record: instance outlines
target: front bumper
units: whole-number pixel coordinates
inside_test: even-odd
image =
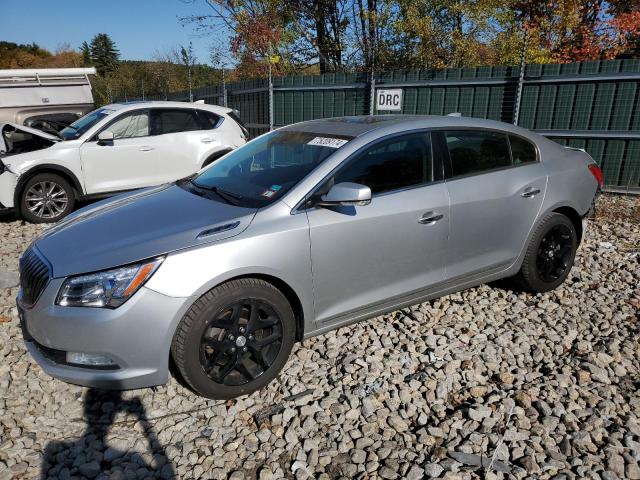
[[[17,183],[17,179],[16,175],[6,169],[4,172],[0,174],[0,210],[5,210],[14,208],[14,196]]]
[[[18,297],[17,301],[26,345],[29,352],[47,374],[69,383],[104,389],[132,389],[152,386],[166,383],[169,375],[169,358],[171,341],[176,327],[191,302],[186,298],[169,297],[143,287],[128,301],[116,309],[73,307],[62,307],[55,304],[55,299],[64,279],[52,279],[33,308],[25,308]],[[65,355],[67,351],[104,355],[116,361],[117,367],[81,367],[66,363]]]

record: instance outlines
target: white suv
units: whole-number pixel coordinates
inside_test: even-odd
[[[248,134],[236,111],[227,108],[197,103],[167,102],[137,102],[109,105],[98,109],[81,118],[55,135],[15,124],[0,125],[0,209],[14,209],[26,220],[39,223],[58,221],[72,211],[76,201],[109,196],[119,192],[166,183],[191,175],[223,155],[245,143]]]

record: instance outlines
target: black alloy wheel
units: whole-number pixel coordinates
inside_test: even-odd
[[[572,233],[568,226],[563,224],[559,224],[552,227],[541,240],[538,248],[536,260],[536,266],[539,276],[544,282],[553,283],[563,276],[571,264],[573,248],[573,238]]]
[[[191,307],[177,326],[171,346],[171,354],[179,375],[197,394],[214,399],[228,399],[249,394],[264,387],[277,377],[287,361],[297,335],[296,317],[286,296],[272,284],[257,278],[241,278],[221,284],[201,296]]]
[[[232,304],[222,309],[208,322],[200,342],[200,364],[206,375],[216,383],[231,386],[239,386],[255,380],[266,372],[275,360],[282,346],[282,322],[277,313],[269,304],[258,299],[246,299]]]
[[[559,213],[552,213],[544,218],[537,226],[527,245],[521,268],[515,279],[524,289],[534,292],[546,292],[552,290],[562,284],[569,274],[573,265],[578,245],[579,239],[577,234],[576,227],[568,217]]]

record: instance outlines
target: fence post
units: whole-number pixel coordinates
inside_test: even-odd
[[[269,117],[269,131],[272,131],[274,126],[274,105],[273,90],[272,73],[271,60],[269,60],[269,66],[268,89],[268,95]]]
[[[226,70],[222,69],[222,74],[223,94],[223,99],[222,97],[223,105],[224,107],[228,107],[228,103],[227,92],[225,75],[225,71]]]
[[[518,126],[521,103],[522,94],[526,64],[526,54],[528,35],[528,31],[525,27],[524,34],[523,49],[522,49],[520,69],[518,82],[516,96],[516,100],[514,109],[514,113],[513,124]]]
[[[369,111],[369,115],[374,115],[375,113],[375,78],[372,74],[370,84],[370,100]]]

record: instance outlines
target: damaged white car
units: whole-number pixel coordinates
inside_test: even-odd
[[[23,219],[37,223],[55,222],[72,212],[77,201],[103,197],[129,190],[166,183],[191,175],[230,151],[246,143],[248,132],[241,122],[237,110],[199,103],[165,102],[136,102],[109,105],[93,111],[62,130],[58,136],[24,126],[10,123],[0,124],[0,210],[14,209]]]

